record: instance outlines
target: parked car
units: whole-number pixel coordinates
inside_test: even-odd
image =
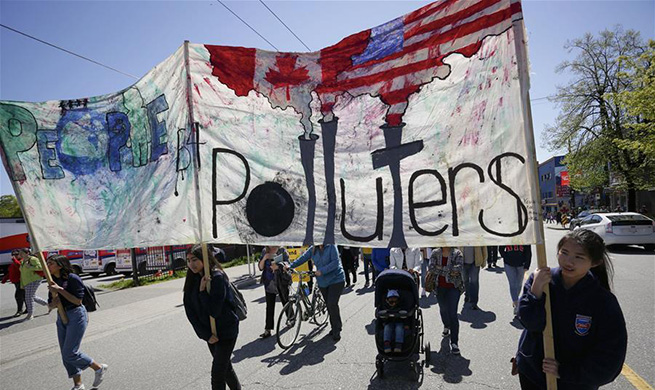
[[[607,211],[599,210],[584,210],[579,213],[576,217],[571,218],[569,226],[569,230],[573,230],[577,227],[579,227],[582,220],[591,214],[600,213],[604,213]]]
[[[641,214],[633,212],[627,212],[623,213],[597,213],[591,214],[584,218],[579,224],[579,228],[591,230],[597,233],[604,239],[606,246],[615,245],[637,245],[642,246],[648,251],[655,251],[655,221]]]

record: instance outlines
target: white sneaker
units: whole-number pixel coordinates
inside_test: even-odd
[[[25,317],[24,321],[28,321],[33,319],[34,318],[33,314],[28,314],[26,318]]]
[[[457,344],[453,343],[450,344],[451,348],[451,353],[454,355],[460,355],[460,350]]]
[[[70,390],[85,390],[85,388],[84,384],[80,384],[79,386],[75,386]]]
[[[100,369],[95,371],[95,376],[93,384],[93,388],[97,388],[102,382],[104,379],[104,375],[108,368],[108,364],[101,364],[101,368]]]

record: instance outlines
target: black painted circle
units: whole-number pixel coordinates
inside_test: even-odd
[[[280,184],[272,182],[267,182],[254,188],[248,197],[246,205],[246,216],[251,227],[259,234],[263,236],[270,237],[278,235],[286,230],[290,225],[294,217],[295,206],[292,197]]]

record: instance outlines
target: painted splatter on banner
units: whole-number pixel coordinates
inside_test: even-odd
[[[190,243],[202,240],[215,242],[298,245],[316,243],[335,243],[362,246],[418,246],[535,243],[535,190],[528,178],[530,145],[524,137],[525,113],[519,78],[516,32],[522,18],[519,0],[443,0],[374,28],[350,36],[334,45],[313,53],[284,53],[237,47],[187,44],[131,87],[116,94],[76,100],[39,103],[0,102],[0,136],[4,164],[19,193],[42,248],[96,249]]]

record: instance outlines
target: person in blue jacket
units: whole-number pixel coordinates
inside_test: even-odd
[[[345,286],[345,274],[335,245],[317,245],[311,247],[296,260],[290,264],[290,268],[295,268],[312,259],[314,265],[318,286],[325,301],[330,319],[331,330],[330,334],[335,341],[339,341],[341,337],[342,324],[339,307],[339,300]]]
[[[525,328],[521,336],[516,360],[522,390],[546,388],[546,373],[553,374],[557,379],[559,390],[575,389],[580,390],[594,389],[611,382],[620,374],[626,354],[627,344],[627,332],[624,317],[617,299],[610,290],[613,269],[602,238],[592,231],[580,229],[569,233],[560,240],[557,246],[559,267],[552,269],[545,267],[537,269],[526,282],[519,304],[519,319]],[[544,288],[549,283],[552,314],[555,359],[544,358],[543,339],[542,333],[546,323],[545,299]]]
[[[196,244],[187,251],[187,263],[189,270],[185,278],[183,301],[187,317],[198,337],[206,341],[213,357],[211,376],[212,390],[225,389],[227,384],[231,390],[241,389],[240,383],[231,363],[231,356],[236,343],[239,330],[239,320],[230,299],[232,299],[228,284],[228,278],[219,262],[209,253],[211,276],[205,275],[202,248],[201,244]],[[216,335],[212,334],[210,323],[210,316],[214,318],[216,323]],[[207,293],[207,283],[210,283],[210,291]]]

